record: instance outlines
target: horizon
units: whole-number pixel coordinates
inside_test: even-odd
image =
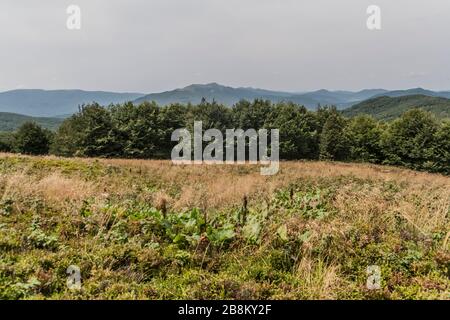
[[[15,91],[31,91],[35,90],[40,91],[74,91],[97,92],[119,93],[124,94],[140,94],[144,95],[164,93],[165,92],[169,92],[180,89],[184,89],[191,86],[198,86],[217,85],[222,87],[226,87],[234,89],[245,89],[262,90],[287,93],[299,95],[309,93],[316,92],[324,90],[330,92],[351,92],[355,93],[367,90],[403,91],[419,89],[428,91],[441,92],[450,92],[450,89],[435,89],[422,86],[413,87],[397,88],[369,87],[354,90],[348,89],[338,89],[320,88],[306,91],[304,90],[299,90],[291,91],[280,89],[264,88],[252,86],[236,86],[215,82],[210,82],[208,83],[193,83],[179,87],[174,87],[171,89],[160,91],[147,91],[141,92],[135,91],[121,90],[115,91],[100,89],[67,88],[41,88],[37,87],[31,88],[18,88],[6,90],[0,90],[0,93],[3,93]]]

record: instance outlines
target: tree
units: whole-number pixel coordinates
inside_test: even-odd
[[[160,108],[154,103],[144,102],[135,107],[131,102],[123,105],[116,106],[111,108],[111,115],[116,141],[121,147],[121,155],[128,158],[153,158],[162,156],[161,148],[162,144],[163,126],[160,117]]]
[[[232,122],[231,109],[214,101],[211,103],[205,101],[200,104],[195,106],[188,105],[187,109],[186,118],[186,124],[189,129],[193,132],[194,121],[202,121],[202,127],[204,131],[212,128],[217,129],[224,133],[226,129],[232,128]]]
[[[80,148],[81,132],[83,129],[80,119],[75,115],[70,118],[65,120],[59,127],[56,132],[52,143],[50,147],[50,153],[59,156],[70,157],[80,153],[78,151]]]
[[[403,114],[401,117],[390,124],[382,136],[382,145],[385,156],[385,164],[406,166],[415,169],[432,169],[435,165],[434,161],[435,141],[435,135],[438,129],[439,124],[431,113],[418,109],[413,109]]]
[[[280,157],[287,160],[294,159],[313,159],[317,154],[317,139],[316,124],[314,116],[304,107],[291,103],[278,103],[269,115],[264,127],[270,129],[280,129]]]
[[[71,117],[65,120],[57,132],[52,146],[52,150],[55,154],[62,155],[93,157],[112,157],[121,155],[121,146],[117,137],[116,131],[111,120],[111,115],[108,109],[102,107],[96,103],[90,105],[82,106],[79,112],[75,114]]]
[[[331,115],[339,113],[339,112],[335,106],[321,106],[320,103],[315,114],[317,129],[317,131],[319,135],[321,134],[327,120]]]
[[[232,109],[232,121],[235,129],[236,128],[245,130],[249,129],[253,129],[258,130],[264,127],[266,120],[274,109],[272,103],[268,100],[255,99],[253,102],[242,100],[235,104]]]
[[[13,151],[14,137],[14,133],[10,132],[0,132],[0,152],[11,152]]]
[[[383,131],[380,124],[371,116],[363,115],[352,118],[345,130],[345,135],[347,136],[350,147],[350,158],[355,161],[369,162],[374,163],[379,163],[383,160],[383,155],[380,142]]]
[[[436,165],[436,171],[442,172],[450,175],[450,120],[446,120],[448,121],[444,121],[438,130],[435,135],[435,140],[434,153]]]
[[[51,132],[42,128],[37,124],[33,122],[27,122],[21,125],[17,131],[14,135],[14,139],[13,148],[16,152],[25,154],[36,155],[43,155],[48,153],[50,144],[51,136]]]
[[[335,110],[335,111],[330,112],[326,118],[322,131],[320,135],[320,159],[327,160],[332,160],[343,161],[348,159],[349,151],[349,142],[345,132],[347,122],[346,119]]]
[[[170,158],[172,149],[178,142],[171,142],[172,133],[177,129],[186,128],[186,121],[187,107],[183,105],[179,104],[172,104],[161,108],[159,115],[159,120],[161,124],[160,144],[159,147],[160,152],[164,158]]]

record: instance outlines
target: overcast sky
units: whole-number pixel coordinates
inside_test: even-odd
[[[305,91],[323,88],[356,90],[366,88],[398,89],[416,87],[450,90],[450,0],[203,0],[0,0],[0,91],[22,88],[109,90],[114,91],[157,92],[196,83],[216,82],[233,86],[247,86],[290,91]],[[366,26],[366,9],[371,3],[381,7],[382,31],[369,31]],[[71,3],[81,7],[81,30],[71,31],[66,28],[67,8]]]

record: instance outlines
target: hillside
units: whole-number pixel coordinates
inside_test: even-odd
[[[39,117],[34,117],[28,116],[12,113],[0,112],[0,132],[7,132],[14,131],[24,123],[30,121],[35,122],[41,126],[48,129],[52,130],[56,130],[61,123],[65,119],[61,118]]]
[[[439,118],[450,118],[450,99],[438,97],[433,97],[422,95],[413,95],[409,96],[390,97],[384,96],[371,99],[362,102],[342,111],[345,116],[352,117],[361,114],[366,114],[371,115],[378,119],[388,121],[396,118],[408,110],[415,108],[419,108],[433,113]]]
[[[35,90],[23,89],[10,91],[0,93],[0,112],[6,112],[22,114],[30,116],[45,117],[56,117],[61,115],[72,114],[78,111],[78,106],[86,103],[97,102],[102,105],[108,105],[112,103],[120,103],[134,100],[143,94],[137,93],[121,93],[97,91],[69,90]]]
[[[414,89],[388,91],[374,95],[373,98],[384,96],[393,97],[398,97],[414,95],[423,95],[433,97],[439,97],[446,98],[450,99],[450,91],[434,91],[421,88],[412,88]]]
[[[1,196],[0,211],[0,299],[342,299],[448,299],[450,290],[449,273],[450,253],[450,177],[386,167],[322,162],[282,162],[279,174],[268,177],[260,176],[258,167],[249,165],[231,166],[175,166],[167,161],[72,159],[49,157],[30,157],[1,154],[0,159]],[[80,290],[68,290],[66,273],[70,265],[80,269]],[[379,289],[367,287],[369,267],[380,272]]]

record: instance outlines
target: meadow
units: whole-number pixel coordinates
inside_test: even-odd
[[[279,174],[272,176],[261,176],[258,165],[173,165],[170,161],[63,158],[52,156],[35,157],[0,153],[0,299],[450,299],[450,177],[385,166],[315,161],[289,161],[281,163]],[[67,285],[67,268],[73,264],[81,270],[81,290],[70,290]],[[380,289],[372,290],[367,287],[368,266],[377,266],[381,269]]]

